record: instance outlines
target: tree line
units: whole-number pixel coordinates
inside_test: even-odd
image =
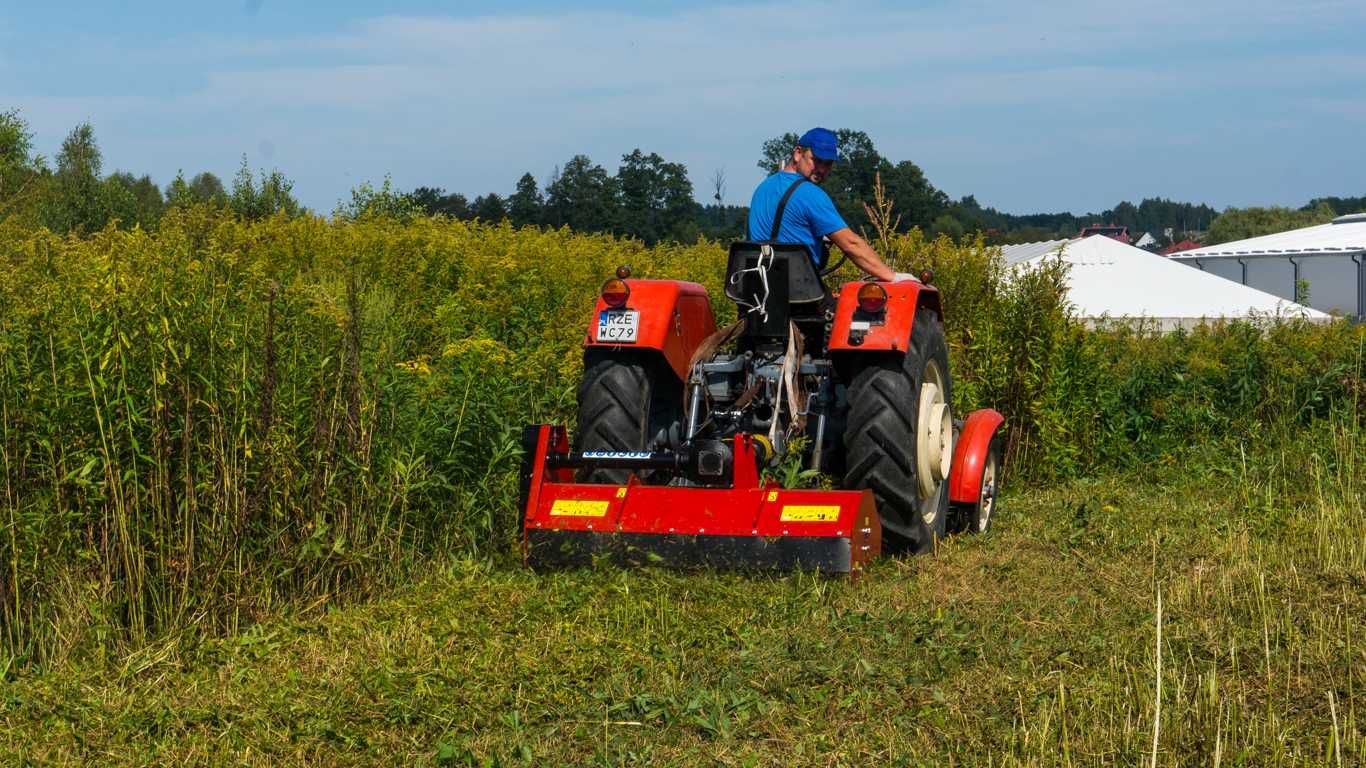
[[[163,214],[169,209],[203,203],[225,206],[245,218],[260,218],[281,212],[294,217],[306,211],[292,193],[292,183],[279,170],[252,172],[244,154],[242,164],[229,187],[213,173],[201,172],[187,179],[182,172],[163,189],[146,174],[139,176],[125,171],[103,172],[103,158],[90,123],[80,123],[65,137],[53,162],[33,152],[33,135],[16,110],[0,113],[0,219],[15,219],[27,225],[44,226],[58,233],[89,234],[114,222],[125,228],[155,229]]]
[[[464,220],[509,221],[516,226],[568,227],[576,231],[609,233],[654,244],[663,241],[691,242],[700,237],[725,241],[745,236],[748,207],[726,203],[727,182],[724,168],[712,173],[704,204],[699,202],[686,165],[637,148],[623,156],[614,173],[579,153],[554,170],[542,186],[530,171],[520,175],[511,194],[486,193],[473,198],[432,185],[399,192],[387,179],[379,190],[365,183],[352,191],[352,201],[339,204],[334,214],[349,218],[377,212],[393,215],[439,215]],[[1329,221],[1334,216],[1366,209],[1366,197],[1317,197],[1301,208],[1231,208],[1221,212],[1208,205],[1150,197],[1134,204],[1125,200],[1099,213],[1058,213],[1010,214],[980,204],[972,194],[955,200],[934,186],[914,161],[887,159],[863,131],[840,129],[841,159],[822,185],[852,228],[871,231],[867,212],[879,185],[896,207],[895,229],[956,238],[979,232],[993,245],[1073,236],[1089,224],[1124,225],[1134,237],[1149,231],[1162,245],[1188,238],[1215,243]],[[33,152],[33,134],[16,109],[0,113],[0,219],[14,219],[62,233],[88,234],[114,222],[125,228],[155,229],[165,211],[193,204],[217,204],[251,220],[279,213],[292,216],[308,212],[293,195],[293,183],[279,171],[252,170],[245,159],[229,185],[207,170],[188,177],[182,172],[163,189],[148,176],[119,171],[106,174],[92,125],[83,122],[68,134],[52,164]],[[784,133],[761,144],[757,166],[771,173],[784,165],[798,134]]]
[[[724,204],[724,173],[715,176],[714,204],[704,206],[695,200],[694,189],[685,166],[637,148],[623,157],[614,175],[585,155],[576,155],[552,172],[543,190],[529,171],[518,179],[513,193],[504,197],[492,192],[469,200],[461,193],[449,193],[438,187],[419,186],[405,197],[425,214],[489,221],[509,220],[517,226],[569,227],[575,231],[604,232],[637,238],[649,244],[665,241],[693,242],[700,236],[719,240],[740,235],[747,209]]]

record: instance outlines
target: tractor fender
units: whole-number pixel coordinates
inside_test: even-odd
[[[917,311],[922,306],[931,308],[942,322],[942,309],[938,289],[917,281],[878,282],[887,291],[888,299],[885,309],[876,315],[868,315],[858,309],[857,294],[864,281],[851,281],[840,289],[829,340],[829,350],[835,358],[842,352],[905,352],[908,348]]]
[[[963,423],[954,448],[949,480],[950,503],[976,504],[981,489],[982,475],[991,442],[1004,421],[1004,417],[994,409],[986,408],[971,412]]]
[[[629,294],[624,309],[639,312],[639,324],[634,342],[598,342],[599,319],[609,308],[599,295],[582,344],[585,349],[634,350],[652,350],[660,352],[680,380],[686,381],[691,357],[699,345],[716,330],[709,299],[704,287],[696,283],[672,280],[627,279]]]

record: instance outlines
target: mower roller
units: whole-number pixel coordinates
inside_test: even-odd
[[[926,553],[948,532],[986,532],[993,518],[1001,461],[1001,414],[987,408],[955,420],[940,295],[927,271],[920,281],[846,283],[831,295],[817,269],[804,245],[740,242],[730,248],[725,293],[739,308],[739,321],[718,331],[705,288],[685,281],[632,279],[626,266],[604,283],[584,341],[584,373],[578,389],[578,419],[573,441],[562,425],[530,425],[524,430],[520,504],[525,560],[533,567],[571,566],[606,558],[623,564],[758,569],[808,569],[857,575],[882,551]],[[779,478],[809,482],[821,478],[838,488],[783,488]]]

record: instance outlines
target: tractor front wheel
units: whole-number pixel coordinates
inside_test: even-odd
[[[949,533],[967,532],[975,534],[985,533],[990,529],[995,512],[997,495],[1001,478],[1002,452],[1001,440],[999,436],[991,441],[984,461],[977,501],[973,503],[954,504],[950,514]]]
[[[932,551],[936,541],[945,535],[948,513],[948,477],[952,451],[951,392],[947,350],[941,321],[933,311],[923,308],[917,311],[908,350],[902,359],[872,359],[855,373],[848,390],[849,409],[844,440],[847,458],[844,488],[874,490],[884,533],[884,549],[925,553]]]
[[[662,359],[640,354],[604,353],[592,351],[585,356],[585,367],[578,391],[578,421],[575,433],[576,451],[648,451],[667,438],[670,427],[681,418],[682,386],[678,378]],[[599,468],[579,471],[577,481],[589,483],[625,484],[632,470]]]

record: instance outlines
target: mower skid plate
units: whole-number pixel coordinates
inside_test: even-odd
[[[529,500],[524,524],[526,561],[534,567],[577,566],[601,557],[622,564],[750,570],[814,570],[857,575],[880,552],[881,528],[871,491],[786,490],[774,487],[722,488],[651,486],[632,481],[624,485],[543,482]]]

